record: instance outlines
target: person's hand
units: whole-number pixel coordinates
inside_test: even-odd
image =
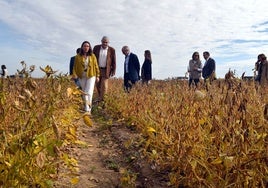
[[[96,82],[98,83],[100,79],[98,78],[100,77],[96,77]]]

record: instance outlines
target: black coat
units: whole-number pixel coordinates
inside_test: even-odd
[[[212,73],[215,72],[215,60],[211,58],[209,58],[205,64],[202,70],[202,77],[205,79],[211,76]]]
[[[152,64],[150,60],[146,59],[145,60],[142,66],[141,72],[141,76],[142,80],[147,80],[147,81],[152,79],[152,68],[151,64]]]
[[[72,58],[71,56],[69,67],[69,74],[72,75],[73,74],[73,70],[75,58],[75,56],[73,56]]]
[[[136,55],[132,53],[131,52],[129,56],[128,67],[128,76],[129,80],[134,81],[138,81],[140,78],[140,65],[137,55]],[[124,71],[124,73],[126,69],[124,66]],[[123,65],[125,66],[127,65]]]

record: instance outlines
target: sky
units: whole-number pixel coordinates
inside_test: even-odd
[[[257,55],[261,53],[268,54],[268,3],[264,0],[181,0],[130,0],[86,0],[82,1],[64,0],[0,0],[0,65],[5,64],[10,75],[22,69],[21,61],[25,61],[27,66],[36,65],[36,70],[32,73],[32,77],[42,77],[46,75],[38,67],[50,66],[60,74],[68,74],[70,57],[75,55],[76,49],[81,46],[83,41],[90,41],[92,48],[101,42],[102,36],[108,36],[110,40],[110,45],[116,49],[117,66],[116,77],[123,77],[124,57],[121,51],[123,45],[128,45],[132,53],[137,55],[142,66],[144,59],[144,51],[148,49],[152,54],[152,73],[154,79],[164,79],[185,76],[189,61],[195,51],[199,51],[203,65],[205,62],[202,55],[203,51],[209,51],[212,57],[216,62],[216,76],[222,79],[229,69],[235,71],[236,76],[240,78],[244,71],[246,76],[252,76],[254,65],[257,59]]]

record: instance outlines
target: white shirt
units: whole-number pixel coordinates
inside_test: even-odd
[[[87,69],[88,67],[88,56],[85,58],[83,58],[84,64],[84,68]]]
[[[208,57],[205,62],[204,66],[206,66],[207,63],[210,58],[211,57]]]
[[[129,72],[128,69],[128,65],[130,52],[125,59],[125,72],[128,73]]]
[[[106,66],[106,61],[107,57],[108,47],[105,49],[104,50],[101,46],[99,54],[99,60],[98,58],[99,62],[99,67],[101,67],[105,68]]]

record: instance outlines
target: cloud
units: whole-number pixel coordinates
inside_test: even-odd
[[[76,49],[85,40],[90,41],[92,46],[99,44],[102,36],[107,35],[110,39],[110,45],[116,49],[117,59],[117,77],[123,77],[123,56],[121,49],[123,45],[128,45],[132,51],[138,55],[141,65],[144,59],[144,50],[151,49],[153,62],[153,78],[164,79],[169,77],[184,76],[193,51],[210,51],[211,55],[217,62],[217,75],[221,77],[230,69],[237,69],[239,73],[245,71],[250,74],[259,53],[267,53],[268,29],[267,11],[268,5],[264,0],[233,1],[229,0],[186,1],[178,0],[169,0],[157,2],[151,0],[137,1],[114,0],[110,1],[101,0],[97,1],[91,0],[84,2],[52,0],[43,1],[39,0],[32,1],[28,0],[0,0],[0,5],[2,9],[0,13],[1,40],[0,49],[0,58],[5,60],[10,73],[15,72],[20,61],[24,60],[30,64],[35,64],[39,67],[49,65],[64,73],[68,72],[70,57],[74,55]],[[35,76],[43,75],[38,71]]]

